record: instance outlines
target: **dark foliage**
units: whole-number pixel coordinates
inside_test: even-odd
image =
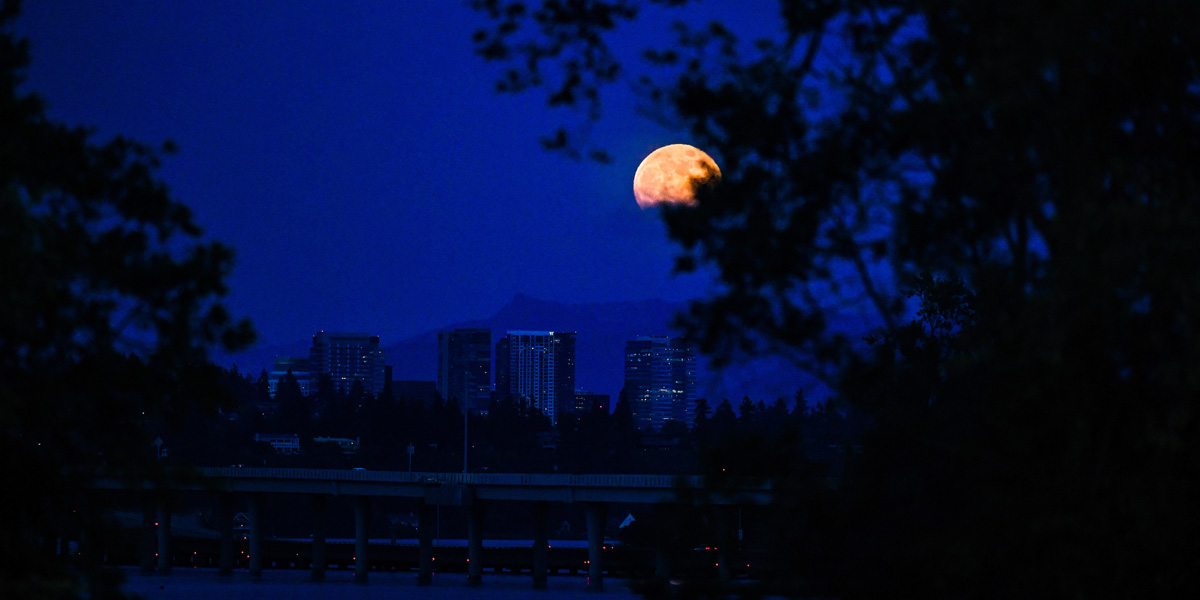
[[[713,297],[692,305],[687,321],[705,351],[722,357],[744,350],[787,353],[828,384],[836,402],[856,406],[871,416],[875,427],[829,497],[809,502],[799,492],[784,502],[820,513],[821,519],[781,522],[795,540],[790,578],[815,587],[785,593],[828,593],[848,597],[1193,596],[1200,585],[1200,518],[1194,508],[1200,500],[1198,297],[1200,213],[1200,4],[1172,2],[999,2],[798,0],[780,2],[781,35],[747,44],[718,23],[697,28],[680,25],[669,47],[648,50],[646,75],[638,81],[648,112],[676,123],[721,164],[723,184],[699,188],[699,206],[664,212],[670,233],[681,245],[680,269],[715,266],[722,286]],[[625,65],[614,66],[606,34],[637,12],[629,1],[546,2],[528,8],[517,2],[482,2],[497,26],[477,36],[481,56],[509,64],[510,92],[549,86],[550,99],[581,104],[585,118],[594,118],[601,91]],[[830,325],[846,310],[869,314],[879,330],[863,344]],[[729,431],[728,415],[719,407],[705,428]],[[565,74],[561,83],[540,78],[551,71]]]
[[[58,536],[102,538],[102,523],[90,517],[72,521],[65,515],[95,515],[97,508],[88,504],[84,489],[101,468],[118,469],[132,476],[155,476],[156,436],[203,435],[185,426],[198,416],[208,417],[234,404],[219,384],[220,371],[208,363],[206,350],[218,344],[235,350],[253,339],[248,323],[235,321],[220,303],[233,256],[230,248],[203,240],[188,208],[173,199],[156,174],[161,154],[172,151],[169,143],[160,150],[120,137],[100,144],[86,128],[66,126],[46,119],[41,99],[20,89],[28,58],[27,44],[10,33],[18,3],[6,0],[0,10],[0,281],[0,481],[0,502],[9,524],[0,540],[0,586],[6,598],[104,596],[113,592],[111,577],[95,569],[95,556],[81,550],[75,558],[53,555]]]

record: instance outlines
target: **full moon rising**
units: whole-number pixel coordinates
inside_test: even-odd
[[[704,152],[692,146],[684,144],[673,144],[657,149],[644,159],[636,171],[633,185],[634,195],[639,207],[645,209],[662,204],[681,204],[690,205],[696,202],[694,191],[695,182],[711,178],[720,180],[720,171],[715,162]]]

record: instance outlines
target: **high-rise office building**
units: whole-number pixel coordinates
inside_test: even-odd
[[[491,329],[456,329],[438,334],[438,369],[437,390],[443,399],[456,399],[461,406],[476,413],[488,410],[491,394]]]
[[[576,332],[533,331],[516,330],[510,331],[497,343],[496,364],[497,394],[522,400],[540,410],[555,424],[560,410],[568,410],[574,404]]]
[[[382,391],[385,381],[385,359],[379,336],[374,336],[363,333],[321,332],[314,335],[310,353],[311,372],[318,378],[323,375],[329,375],[336,390],[345,395],[352,389],[354,381],[361,381],[367,393],[377,394]]]
[[[497,399],[502,399],[507,398],[510,394],[509,341],[507,335],[498,338],[495,348],[494,359],[494,369],[495,379],[494,394]]]
[[[695,353],[691,346],[681,339],[662,336],[642,336],[626,343],[624,391],[638,428],[642,430],[658,430],[669,421],[678,421],[690,425],[696,402],[696,386]]]

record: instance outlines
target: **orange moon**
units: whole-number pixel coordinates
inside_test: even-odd
[[[657,149],[644,159],[636,170],[633,185],[634,196],[640,208],[645,209],[662,204],[695,204],[694,181],[702,180],[711,176],[720,180],[720,171],[715,162],[704,152],[692,146],[684,144],[673,144]]]

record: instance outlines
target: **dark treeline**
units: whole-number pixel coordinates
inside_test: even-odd
[[[470,447],[468,469],[472,472],[685,474],[724,468],[732,472],[767,475],[778,464],[794,464],[802,455],[809,461],[832,464],[853,447],[864,426],[863,419],[822,406],[809,406],[799,393],[792,403],[779,398],[770,404],[745,398],[736,407],[726,399],[713,408],[701,398],[692,423],[671,422],[655,433],[636,430],[628,402],[621,398],[611,413],[599,406],[582,415],[564,414],[555,427],[539,410],[514,399],[493,400],[486,415],[473,415],[466,427]],[[317,390],[306,397],[291,375],[280,379],[275,399],[270,396],[266,372],[255,378],[234,368],[221,373],[222,387],[230,394],[232,409],[210,418],[197,415],[183,429],[157,423],[172,463],[209,466],[229,465],[324,468],[357,468],[404,471],[409,468],[408,446],[412,445],[411,470],[430,472],[462,472],[464,420],[458,401],[435,397],[430,403],[393,393],[389,385],[377,396],[355,384],[347,395],[338,393],[327,378],[317,385]],[[256,435],[298,435],[301,454],[280,454],[265,441],[256,441]],[[335,443],[317,438],[346,438],[358,441],[358,450],[347,454]]]

